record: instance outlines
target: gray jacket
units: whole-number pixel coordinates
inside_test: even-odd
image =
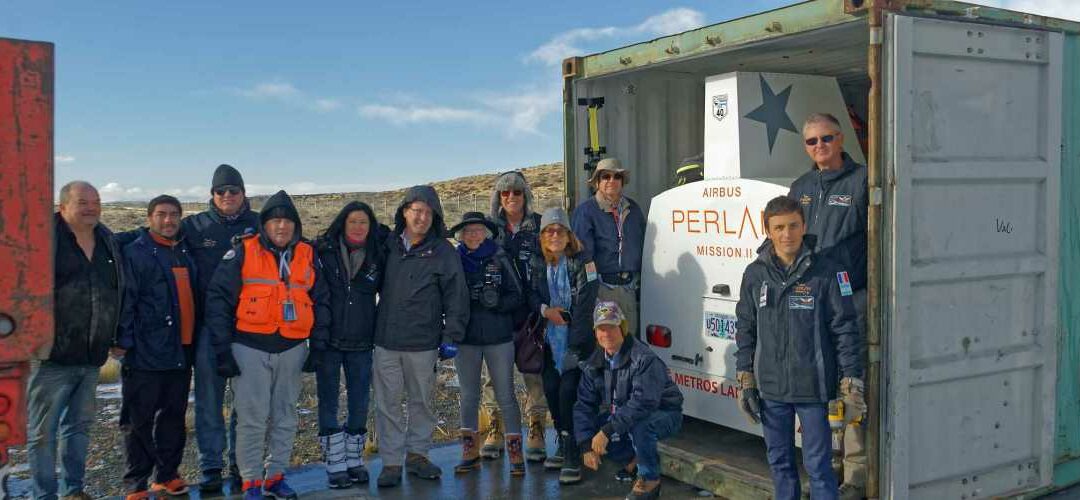
[[[416,186],[408,190],[395,215],[395,230],[390,233],[385,241],[386,257],[384,284],[379,297],[374,345],[385,349],[399,351],[425,351],[437,349],[442,340],[461,342],[464,338],[469,318],[469,295],[461,262],[458,253],[445,238],[446,232],[442,208],[435,190],[429,186]],[[414,201],[425,201],[434,211],[432,226],[424,240],[406,250],[401,236],[405,229],[403,209]]]

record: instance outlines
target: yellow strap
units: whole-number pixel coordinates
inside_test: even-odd
[[[590,142],[590,146],[593,151],[598,151],[599,147],[598,120],[598,108],[595,106],[589,106],[588,111]]]

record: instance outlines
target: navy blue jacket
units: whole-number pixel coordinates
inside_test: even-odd
[[[340,242],[322,238],[316,241],[315,247],[323,268],[322,272],[328,288],[332,319],[326,344],[331,348],[344,351],[368,351],[373,349],[376,315],[376,295],[382,284],[385,261],[381,243],[390,230],[385,226],[379,226],[369,236],[376,244],[368,245],[364,261],[358,273],[351,277],[341,254]],[[317,341],[313,341],[313,347],[318,348]]]
[[[618,233],[613,215],[602,211],[594,195],[582,203],[574,210],[572,218],[572,230],[585,246],[585,257],[595,262],[598,271],[601,275],[627,271],[640,272],[646,224],[645,216],[636,202],[624,196],[629,206],[620,217],[623,238],[620,255]]]
[[[865,289],[867,281],[867,250],[868,198],[867,168],[853,161],[847,153],[842,153],[843,165],[839,170],[830,170],[823,172],[815,166],[793,182],[788,196],[800,203],[807,226],[807,233],[817,236],[816,252],[829,258],[851,273],[852,286],[854,290]]]
[[[736,370],[754,373],[762,398],[787,403],[824,403],[836,398],[840,377],[863,377],[862,356],[863,337],[859,333],[850,285],[843,284],[850,279],[842,267],[826,257],[814,254],[814,236],[806,235],[801,252],[789,269],[782,269],[775,259],[771,241],[767,240],[758,250],[758,259],[748,265],[743,275],[739,301],[736,307]]]
[[[603,431],[609,438],[614,434],[627,434],[636,422],[643,421],[655,411],[682,411],[683,395],[669,377],[666,365],[648,346],[628,336],[618,354],[613,370],[602,349],[597,349],[583,364],[583,371],[578,388],[578,396],[573,409],[574,437],[583,450],[590,449],[591,441],[598,431]],[[601,417],[609,417],[606,423],[601,427]]]
[[[124,247],[123,255],[127,278],[124,289],[124,297],[118,329],[117,345],[127,351],[123,359],[124,365],[141,370],[173,370],[185,368],[189,362],[181,342],[180,319],[181,315],[173,267],[187,267],[193,289],[198,275],[197,270],[186,243],[182,237],[175,247],[167,248],[155,242],[147,229],[139,229],[137,238]],[[197,294],[193,298],[197,310],[199,302]]]
[[[199,296],[206,297],[206,291],[216,269],[226,252],[232,248],[234,237],[246,234],[257,234],[259,230],[259,218],[258,213],[249,209],[246,202],[239,217],[231,221],[222,218],[212,206],[205,211],[185,217],[181,224],[181,232],[187,241],[192,256],[200,272],[200,279],[193,284]]]

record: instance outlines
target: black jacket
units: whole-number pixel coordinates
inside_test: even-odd
[[[172,370],[185,368],[188,361],[181,339],[180,322],[181,313],[173,267],[187,267],[193,290],[198,274],[185,241],[182,237],[174,248],[168,249],[156,243],[146,229],[140,229],[138,238],[124,248],[124,260],[128,276],[125,287],[124,303],[120,319],[117,346],[127,350],[123,360],[126,366],[142,370]],[[196,305],[196,312],[199,302],[196,295],[193,301]]]
[[[782,269],[776,262],[771,242],[767,240],[758,251],[759,257],[745,269],[736,310],[736,370],[754,373],[763,399],[791,403],[823,403],[836,398],[840,377],[862,377],[863,369],[861,355],[863,340],[860,336],[849,282],[846,288],[843,283],[850,278],[838,264],[813,252],[813,237],[809,235],[804,240],[803,249],[789,270]]]
[[[249,209],[246,200],[239,217],[231,220],[221,217],[212,205],[205,211],[185,217],[181,224],[181,232],[187,241],[190,252],[200,273],[200,279],[193,284],[197,294],[205,298],[205,294],[216,268],[227,251],[233,248],[234,238],[247,234],[258,234],[260,225],[258,213]]]
[[[526,303],[524,291],[510,257],[500,248],[494,254],[482,259],[480,263],[481,270],[474,272],[465,272],[465,277],[470,296],[470,314],[465,336],[461,343],[469,345],[491,345],[512,342],[515,324],[513,314],[524,307]],[[493,308],[486,307],[482,298],[485,285],[498,291],[498,299]]]
[[[587,272],[587,266],[591,261],[584,259],[583,252],[571,257],[566,257],[570,280],[572,305],[570,309],[571,319],[568,337],[568,349],[582,361],[592,354],[596,343],[593,331],[593,313],[596,303],[599,284],[598,275]],[[547,276],[547,265],[542,254],[533,255],[531,287],[533,292],[529,294],[530,309],[540,315],[541,305],[550,305],[551,300]]]
[[[302,340],[286,339],[277,333],[269,335],[236,330],[236,313],[240,294],[243,288],[242,274],[245,252],[242,240],[238,242],[227,252],[215,271],[207,292],[205,314],[205,327],[209,333],[215,352],[220,354],[230,349],[231,343],[235,342],[266,352],[279,353],[298,345]],[[312,253],[315,282],[308,292],[313,304],[314,322],[309,338],[314,342],[327,341],[331,323],[330,296],[324,273],[316,252]],[[274,208],[283,207],[289,210],[296,225],[293,240],[289,245],[290,250],[301,240],[302,226],[297,212],[291,201],[282,190],[264,203],[263,214],[267,214]],[[245,238],[258,238],[263,248],[274,254],[279,261],[283,252],[276,249],[262,229],[263,221],[260,216],[258,236],[249,236]],[[288,251],[290,258],[295,256],[295,252]]]
[[[76,242],[74,234],[59,214],[55,214],[53,256],[55,282],[54,299],[54,338],[48,361],[63,365],[83,365],[102,366],[106,361],[110,347],[114,345],[120,313],[123,306],[123,292],[126,278],[120,250],[116,245],[111,231],[100,223],[94,229],[97,242],[95,253],[102,251],[103,265],[112,266],[116,279],[94,285],[89,279],[82,279],[88,261]]]
[[[788,195],[802,205],[808,233],[817,236],[816,252],[829,258],[851,273],[852,286],[854,290],[865,289],[867,281],[867,241],[868,203],[867,168],[854,162],[847,153],[842,153],[844,163],[840,169],[823,172],[815,167],[794,181]]]
[[[591,440],[601,429],[609,438],[614,434],[627,434],[636,422],[644,420],[655,411],[682,411],[683,395],[669,377],[666,365],[651,349],[631,336],[627,336],[616,360],[616,367],[612,368],[602,349],[597,349],[583,365],[583,371],[578,388],[578,395],[573,411],[575,438],[585,451],[589,449]],[[600,416],[611,416],[603,426],[599,426]]]
[[[542,254],[539,244],[539,228],[541,220],[541,215],[534,212],[529,214],[524,217],[516,233],[511,233],[507,228],[507,223],[499,210],[499,216],[493,219],[499,226],[499,230],[494,239],[507,253],[514,265],[526,294],[531,293],[530,283],[532,272],[531,267],[533,260],[533,256]],[[528,303],[526,299],[520,308],[514,312],[514,322],[515,328],[525,322],[529,312]]]
[[[376,319],[376,297],[383,280],[385,261],[381,243],[368,246],[362,266],[355,276],[350,277],[348,266],[343,259],[340,241],[332,241],[328,238],[321,238],[315,244],[329,291],[332,320],[327,341],[327,346],[334,349],[346,351],[367,351],[373,348]],[[390,230],[384,226],[372,229],[371,237],[383,241]]]
[[[457,343],[463,340],[469,318],[469,296],[460,259],[457,252],[446,239],[446,230],[441,205],[434,189],[429,186],[418,186],[409,189],[395,215],[395,230],[387,236],[385,247],[387,252],[384,280],[377,311],[375,345],[393,351],[427,351],[437,349],[444,338]],[[407,250],[401,238],[405,225],[403,212],[406,206],[415,201],[425,201],[434,211],[432,226],[424,240]]]

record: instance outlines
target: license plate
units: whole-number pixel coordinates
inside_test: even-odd
[[[736,318],[734,315],[705,311],[703,316],[704,330],[707,336],[728,340],[735,340]]]

